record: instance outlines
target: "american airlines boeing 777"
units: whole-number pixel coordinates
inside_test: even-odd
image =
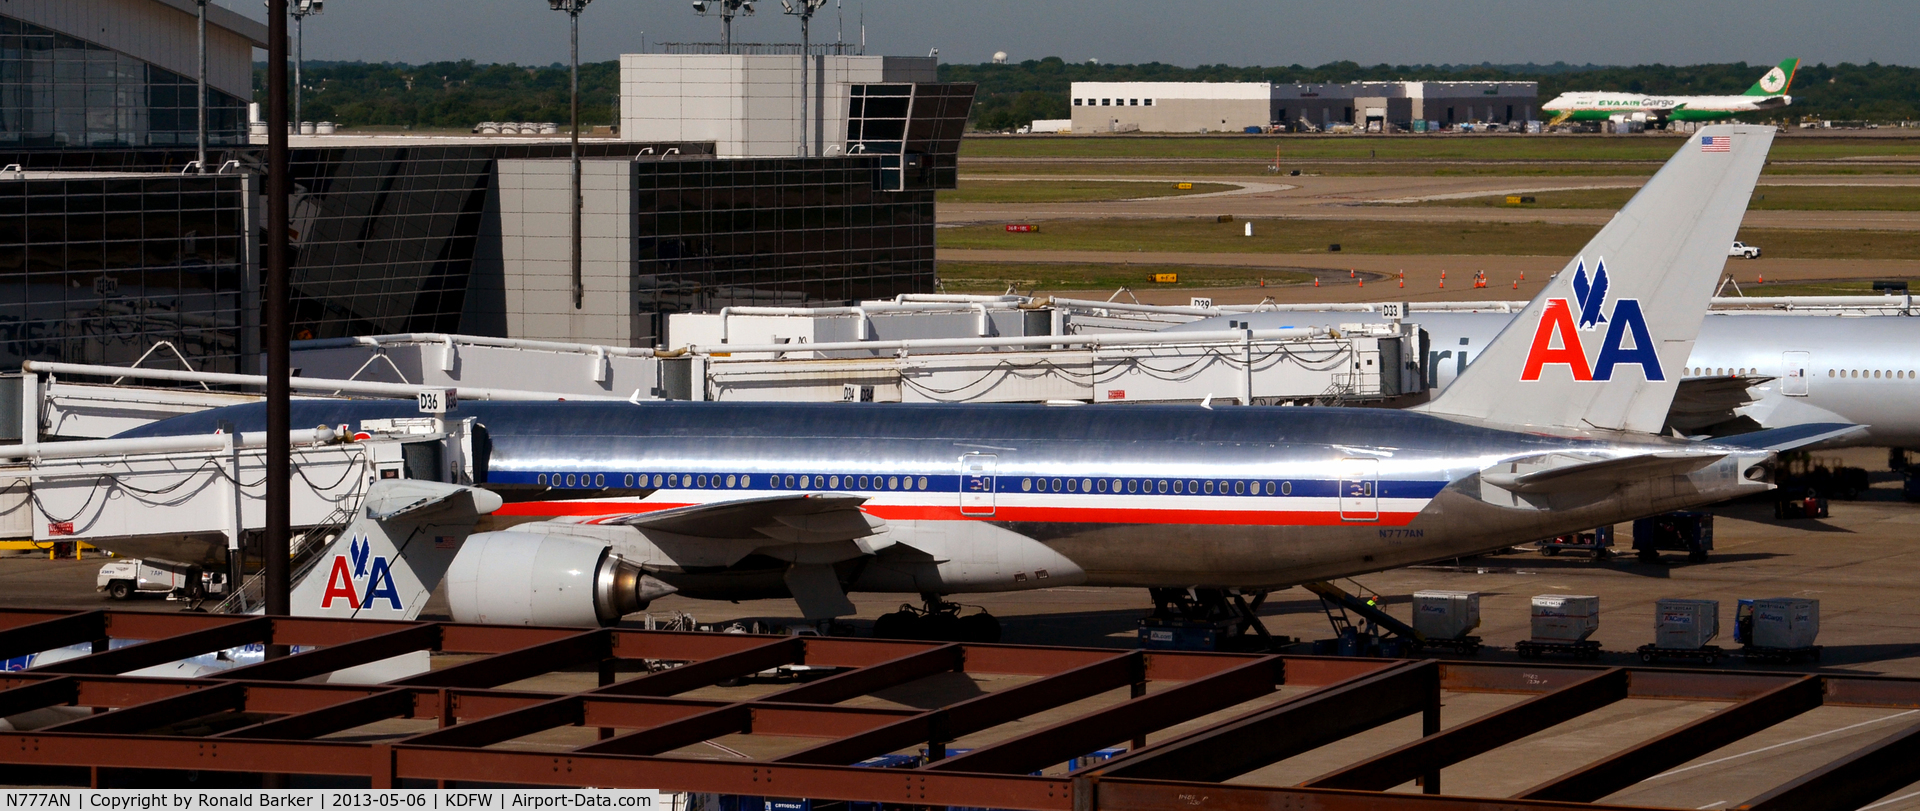
[[[1658,436],[1774,131],[1730,124],[1703,129],[1727,149],[1688,143],[1440,397],[1418,410],[1214,407],[693,403],[472,403],[458,413],[487,429],[476,489],[419,481],[411,494],[383,493],[293,593],[298,613],[383,618],[409,617],[444,575],[456,619],[508,623],[610,623],[668,592],[723,600],[791,594],[809,619],[852,614],[848,593],[962,594],[1081,584],[1268,589],[1447,558],[1768,490],[1773,453],[1850,427],[1803,426],[1706,444]],[[336,425],[408,415],[411,406],[388,402],[295,402],[293,423]],[[222,421],[258,431],[262,409],[245,405],[156,422],[129,435],[209,432]],[[495,509],[531,522],[463,538],[456,525]]]

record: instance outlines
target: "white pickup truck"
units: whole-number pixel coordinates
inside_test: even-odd
[[[148,561],[137,559],[116,559],[102,566],[97,575],[96,590],[105,592],[114,600],[128,600],[139,594],[180,595],[189,599],[200,599],[208,595],[225,591],[222,578],[205,571],[201,567],[162,561]]]
[[[1762,253],[1761,249],[1757,246],[1747,245],[1738,241],[1734,241],[1731,245],[1728,256],[1731,257],[1739,257],[1745,259],[1756,259],[1760,257]]]

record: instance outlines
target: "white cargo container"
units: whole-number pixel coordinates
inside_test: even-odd
[[[1531,600],[1531,627],[1533,641],[1567,643],[1584,641],[1596,631],[1598,626],[1599,600],[1598,596],[1556,595],[1535,595]]]
[[[1468,591],[1426,590],[1413,594],[1413,626],[1418,633],[1429,639],[1457,639],[1465,636],[1480,625],[1479,593]]]
[[[1767,598],[1754,600],[1752,627],[1752,644],[1760,647],[1790,649],[1808,648],[1814,645],[1819,629],[1819,600],[1804,598]]]
[[[1718,634],[1718,602],[1711,600],[1664,598],[1656,602],[1656,648],[1675,650],[1698,650],[1708,645]]]

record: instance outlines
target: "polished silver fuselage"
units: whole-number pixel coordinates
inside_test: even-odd
[[[861,509],[887,523],[890,537],[949,561],[1007,568],[1006,576],[906,575],[882,553],[839,566],[848,591],[998,591],[1059,585],[1275,587],[1455,557],[1647,515],[1712,503],[1769,487],[1742,474],[1769,454],[1739,448],[1700,470],[1515,504],[1512,497],[1484,491],[1478,473],[1505,460],[1562,452],[1605,457],[1674,449],[1681,444],[1643,436],[1536,432],[1383,409],[1218,407],[696,403],[467,403],[453,416],[478,420],[490,439],[482,485],[509,496],[502,514],[525,521],[569,517],[574,521],[789,493],[844,492],[868,497]],[[725,567],[679,565],[656,556],[651,569],[692,596],[735,597],[780,593],[781,562],[748,558]],[[410,416],[412,404],[295,402],[293,424],[357,424],[361,419]],[[253,431],[258,407],[240,407],[169,420],[142,432],[185,434],[228,418]],[[1070,563],[1023,574],[996,558],[1020,554],[1010,539],[1039,544]],[[616,550],[647,562],[646,550]]]

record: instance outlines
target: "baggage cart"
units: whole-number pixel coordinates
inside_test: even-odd
[[[1710,645],[1690,649],[1672,648],[1662,648],[1654,644],[1647,644],[1637,649],[1641,662],[1652,663],[1665,659],[1697,660],[1707,665],[1712,665],[1727,654],[1720,646]]]
[[[1660,561],[1660,551],[1683,551],[1687,553],[1689,562],[1700,563],[1708,560],[1709,553],[1713,548],[1713,517],[1710,513],[1695,511],[1678,511],[1636,520],[1633,524],[1634,546],[1639,561],[1651,563]]]
[[[1516,651],[1521,658],[1543,658],[1550,655],[1567,656],[1577,659],[1597,659],[1602,650],[1599,642],[1591,640],[1569,641],[1525,640],[1516,643]]]
[[[1585,532],[1572,533],[1536,542],[1536,547],[1544,556],[1556,556],[1564,552],[1591,556],[1594,560],[1605,560],[1613,557],[1614,537],[1614,528],[1609,525]]]

